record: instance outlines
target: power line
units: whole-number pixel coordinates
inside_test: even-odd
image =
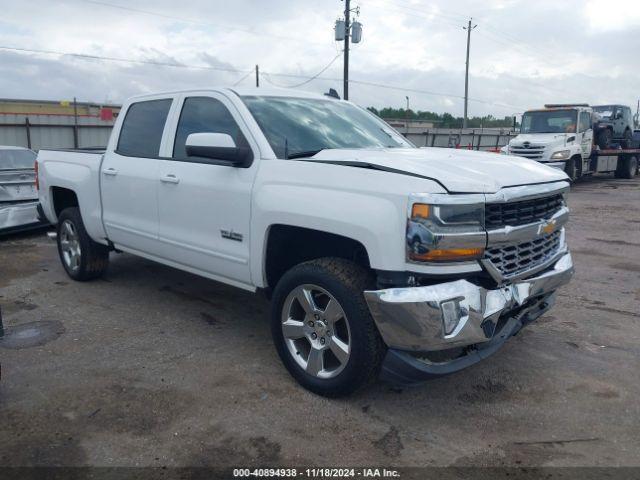
[[[238,85],[250,75],[254,73],[254,71],[252,70],[250,70],[238,80],[233,84],[233,86],[237,86]]]
[[[8,46],[0,46],[0,50],[15,51],[17,52],[67,56],[84,59],[104,61],[109,61],[136,64],[141,64],[181,68],[211,70],[222,71],[236,73],[244,73],[248,71],[231,67],[210,66],[190,65],[178,63],[153,61],[147,60],[130,59],[97,55],[64,52],[52,50],[32,49]]]
[[[270,73],[266,72],[262,73],[265,77],[269,83],[282,88],[297,88],[307,84],[314,80],[319,78],[321,74],[331,67],[335,62],[335,61],[343,54],[339,53],[324,67],[316,74],[308,78],[304,81],[295,85],[285,86],[278,85],[272,82],[269,78]],[[278,73],[273,75],[279,75]]]
[[[106,56],[64,52],[52,50],[32,49],[0,45],[0,50],[13,51],[21,53],[33,53],[38,54],[68,56],[81,59],[101,61],[151,65],[154,66],[193,69],[210,70],[237,73],[243,73],[251,72],[255,71],[231,67],[227,67],[192,65],[180,63],[163,62],[147,60],[138,60]],[[404,87],[372,82],[368,81],[349,79],[349,83],[404,92],[409,92],[439,97],[464,99],[463,96],[452,94]],[[343,81],[341,78],[325,77],[320,76],[322,72],[311,77],[307,75],[271,72],[267,74],[273,77],[294,78],[309,80]],[[470,101],[492,106],[520,109],[525,111],[525,107],[517,106],[499,102],[493,102],[485,100],[473,98],[469,98]],[[325,71],[332,65],[325,66]]]

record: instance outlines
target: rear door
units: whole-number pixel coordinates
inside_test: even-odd
[[[223,133],[231,135],[237,146],[250,147],[257,159],[258,147],[235,107],[223,94],[204,92],[200,94],[184,95],[178,99],[179,106],[172,118],[175,125],[170,129],[176,133],[167,145],[166,154],[168,158],[160,161],[158,198],[159,210],[159,238],[164,250],[163,258],[227,282],[246,285],[250,283],[249,246],[251,191],[258,162],[254,161],[248,169],[206,163],[205,159],[187,156],[185,146],[186,137],[192,133]]]
[[[103,221],[109,239],[118,246],[144,253],[158,254],[158,211],[157,198],[159,163],[159,155],[164,136],[164,130],[172,103],[172,98],[154,98],[132,103],[127,110],[119,131],[119,136],[115,145],[110,144],[101,167],[101,190],[103,209]]]

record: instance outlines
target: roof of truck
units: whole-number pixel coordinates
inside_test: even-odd
[[[208,91],[213,92],[232,92],[240,96],[268,96],[287,97],[324,99],[331,98],[321,93],[292,89],[269,87],[205,87],[205,88],[182,90],[159,92],[134,96],[131,98],[137,100],[152,97],[157,98],[158,96],[183,94],[192,93],[199,93]]]

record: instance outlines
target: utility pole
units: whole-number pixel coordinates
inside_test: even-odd
[[[477,25],[472,25],[472,19],[470,18],[468,22],[468,26],[462,28],[467,30],[467,38],[466,61],[465,84],[464,105],[464,109],[463,128],[467,128],[468,120],[468,90],[469,68],[470,43],[471,35],[471,31],[477,27]]]
[[[409,103],[409,96],[405,96],[406,100],[406,105],[405,120],[406,134],[410,133],[409,132],[409,116],[410,112]]]
[[[259,87],[259,65],[256,65],[255,68],[255,75],[256,87]]]
[[[344,13],[345,17],[345,25],[344,48],[344,60],[343,83],[343,99],[348,101],[348,92],[349,82],[348,78],[349,72],[349,46],[350,34],[349,36],[350,28],[350,0],[345,0],[345,9]]]

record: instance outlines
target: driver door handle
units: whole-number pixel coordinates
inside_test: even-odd
[[[114,168],[109,168],[102,170],[102,172],[105,175],[114,176],[118,174],[118,171]]]
[[[172,174],[168,174],[160,178],[160,181],[164,183],[168,183],[177,184],[180,182],[179,178]]]

